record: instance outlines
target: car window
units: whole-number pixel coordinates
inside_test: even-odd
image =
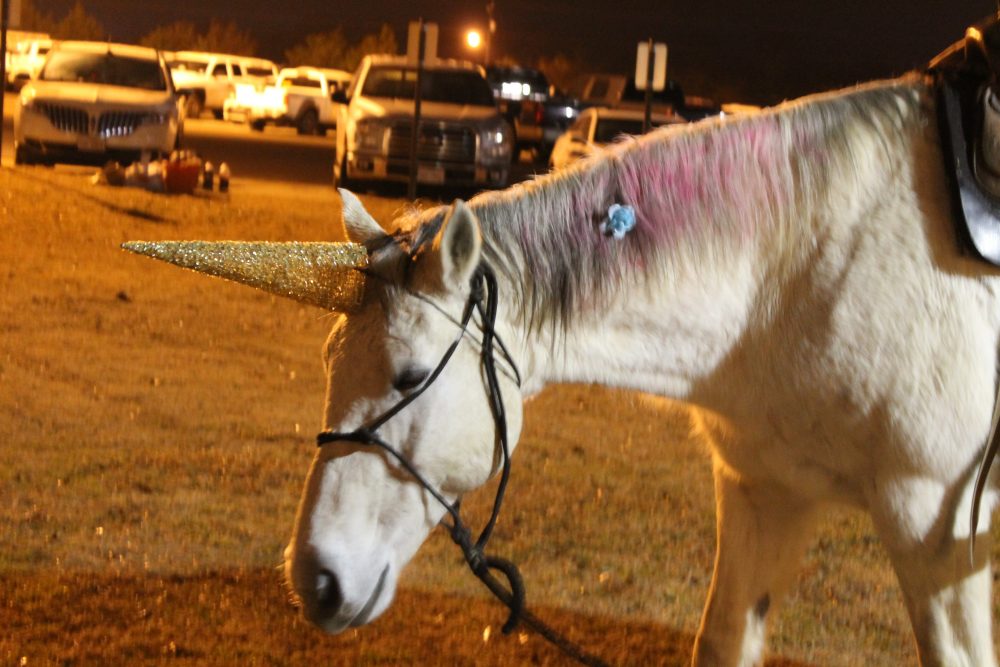
[[[287,87],[292,86],[297,87],[318,88],[322,87],[320,80],[311,79],[305,76],[298,76],[284,79],[283,82],[283,86]]]
[[[244,72],[242,65],[237,63],[232,64],[232,68],[234,76],[243,76]]]
[[[593,99],[602,99],[607,96],[610,86],[610,82],[606,79],[596,79],[593,84],[588,94],[588,98]]]
[[[69,51],[55,51],[50,56],[40,76],[41,80],[69,82],[94,83],[153,90],[167,90],[167,83],[158,61],[126,57],[105,53],[84,53]]]
[[[591,114],[581,114],[573,124],[570,129],[573,132],[581,136],[586,136],[592,118]]]
[[[496,106],[493,94],[486,80],[477,71],[455,70],[430,70],[423,72],[421,95],[423,100],[476,106]],[[416,70],[397,67],[373,67],[369,71],[363,86],[362,94],[371,97],[410,99],[414,98]]]
[[[259,77],[267,77],[272,75],[273,73],[271,69],[266,67],[257,67],[251,66],[246,68],[246,73],[249,75]]]
[[[212,76],[217,77],[227,77],[227,71],[225,63],[220,63],[216,64],[211,73]]]

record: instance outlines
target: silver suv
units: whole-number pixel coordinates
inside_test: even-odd
[[[469,63],[452,60],[436,60],[426,65],[422,74],[421,119],[417,140],[417,182],[427,185],[502,187],[507,185],[513,148],[513,132],[499,112],[491,90],[480,67]],[[333,169],[335,185],[351,189],[369,182],[385,181],[408,182],[414,111],[414,95],[417,70],[401,56],[368,55],[363,59],[339,110],[337,126],[337,151]]]

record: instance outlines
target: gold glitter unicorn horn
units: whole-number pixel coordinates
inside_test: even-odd
[[[341,311],[349,310],[358,305],[363,295],[365,276],[355,269],[367,265],[367,252],[364,246],[352,243],[328,243],[312,242],[292,243],[224,241],[220,242],[194,241],[130,241],[121,245],[125,250],[162,260],[182,267],[245,284],[271,293],[330,310]]]

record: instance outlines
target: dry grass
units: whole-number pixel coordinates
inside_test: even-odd
[[[339,199],[330,188],[283,190],[236,183],[231,198],[171,197],[91,186],[79,172],[0,169],[0,629],[0,664],[157,664],[563,664],[563,660],[535,636],[500,638],[495,631],[504,614],[466,571],[446,535],[437,531],[406,573],[394,610],[371,626],[333,639],[303,625],[286,599],[277,569],[319,423],[323,386],[318,352],[329,324],[319,311],[122,253],[122,240],[171,238],[313,240],[338,238]],[[687,412],[676,404],[593,387],[568,386],[549,389],[530,405],[505,511],[492,548],[522,565],[532,608],[615,663],[677,665],[687,660],[710,576],[714,535],[708,454],[691,436]],[[823,524],[799,579],[799,587],[772,630],[774,653],[794,662],[837,665],[914,663],[915,657],[898,589],[867,520],[845,511]],[[388,219],[401,202],[370,197],[366,202],[380,219]],[[491,499],[486,491],[466,503],[473,517],[482,517]],[[495,633],[484,645],[483,630],[489,624]]]

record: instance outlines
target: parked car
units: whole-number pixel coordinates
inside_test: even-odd
[[[604,107],[591,107],[582,111],[574,124],[562,135],[558,138],[552,151],[549,162],[552,169],[560,169],[583,157],[590,155],[605,145],[614,141],[625,135],[642,135],[645,114],[644,110],[626,109],[615,109]],[[682,124],[687,122],[684,118],[675,114],[652,114],[651,119],[652,127],[674,124]]]
[[[235,122],[244,122],[259,131],[269,124],[296,127],[300,134],[323,134],[336,127],[338,103],[331,98],[337,93],[346,91],[352,78],[351,72],[335,69],[309,67],[283,68],[272,85],[264,86],[237,83],[234,95],[224,102],[224,119]]]
[[[209,111],[216,119],[222,119],[225,100],[234,94],[235,86],[241,83],[256,84],[274,80],[278,73],[277,66],[269,60],[226,54],[191,51],[180,51],[169,54],[168,63],[174,86],[185,101],[187,117],[196,118],[204,111]]]
[[[431,185],[504,187],[508,180],[513,146],[512,130],[500,114],[482,69],[470,63],[454,60],[434,60],[425,64],[421,81],[421,118],[417,138],[417,182]],[[416,68],[400,56],[370,55],[363,57],[347,95],[337,97],[341,103],[337,125],[337,152],[334,164],[334,181],[343,188],[383,181],[407,182],[409,178],[411,143],[413,127]]]
[[[56,45],[49,54],[39,75],[22,88],[14,118],[15,162],[19,164],[64,162],[103,163],[109,159],[130,162],[143,157],[167,154],[177,146],[183,123],[178,101],[163,59],[155,49],[114,43],[65,41]]]
[[[53,40],[47,37],[22,40],[16,43],[7,58],[6,74],[8,86],[16,90],[21,88],[30,80],[36,77],[42,66],[48,53],[54,44]]]

